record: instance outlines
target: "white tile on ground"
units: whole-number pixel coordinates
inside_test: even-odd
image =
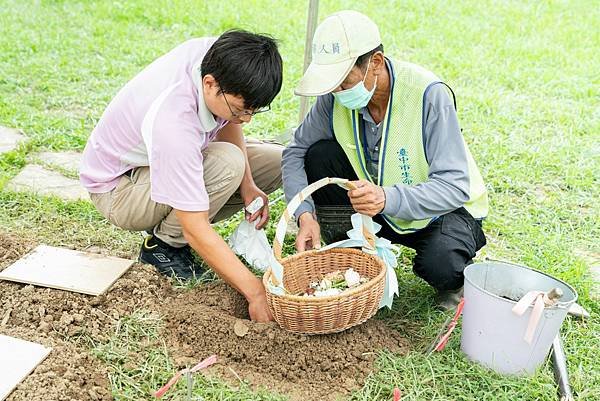
[[[42,195],[55,195],[66,200],[89,200],[88,192],[82,187],[78,180],[68,178],[57,172],[49,170],[37,165],[26,165],[7,185],[7,189],[22,192],[33,192]]]
[[[0,279],[24,283],[93,295],[103,294],[135,261],[114,257],[108,257],[93,253],[89,253],[43,245],[39,245],[31,252],[15,262],[0,273]]]
[[[4,153],[15,149],[18,145],[18,143],[26,139],[26,137],[19,130],[11,128],[0,126],[0,153]]]
[[[44,152],[32,155],[33,156],[50,165],[59,167],[69,171],[78,172],[81,160],[82,154],[78,152],[70,151],[65,152]]]
[[[40,344],[35,343],[8,336],[0,335],[0,400],[5,400],[21,381],[27,377],[46,357],[50,352],[52,348],[47,348]]]

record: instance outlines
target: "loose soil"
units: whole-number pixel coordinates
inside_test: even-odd
[[[105,342],[114,332],[117,320],[140,309],[157,312],[165,323],[162,335],[176,364],[183,367],[216,353],[220,362],[206,370],[205,374],[218,377],[236,386],[241,379],[256,387],[262,387],[289,395],[292,400],[332,400],[361,386],[373,366],[377,351],[384,349],[402,353],[408,349],[406,340],[383,322],[373,319],[362,325],[338,334],[319,336],[297,335],[283,331],[274,323],[262,324],[248,321],[247,302],[236,292],[222,283],[215,283],[188,290],[177,290],[151,266],[135,264],[104,296],[94,297],[70,292],[0,281],[0,333],[41,343],[53,347],[53,351],[17,388],[7,400],[13,401],[48,400],[110,400],[109,368],[91,354],[88,344],[81,338],[88,338],[97,343]],[[0,271],[35,247],[37,243],[0,233]]]
[[[51,354],[20,384],[8,398],[8,400],[34,400],[38,401],[59,400],[112,400],[107,372],[106,368],[84,348],[62,340],[41,335],[35,330],[18,327],[4,328],[0,332],[3,334],[39,343],[52,348]]]

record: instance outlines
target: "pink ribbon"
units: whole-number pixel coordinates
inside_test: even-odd
[[[534,306],[530,316],[524,339],[528,344],[532,344],[534,334],[543,312],[545,306],[544,299],[545,292],[540,291],[530,291],[523,296],[512,308],[512,312],[521,317],[528,309],[533,302]]]
[[[169,389],[172,386],[180,379],[182,375],[189,373],[187,372],[193,373],[208,367],[217,362],[217,355],[212,355],[199,363],[193,367],[189,369],[182,369],[175,375],[162,387],[154,393],[154,397],[158,398],[162,397]]]
[[[462,297],[456,309],[455,314],[450,323],[446,332],[440,339],[440,340],[434,349],[436,351],[442,351],[445,347],[451,335],[457,324],[458,319],[462,313],[464,306],[465,301]]]
[[[400,401],[402,396],[401,391],[396,386],[393,391],[393,401]]]

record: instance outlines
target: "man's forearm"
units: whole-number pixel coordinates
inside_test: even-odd
[[[458,208],[469,200],[469,195],[464,188],[466,185],[468,189],[468,180],[461,179],[467,183],[460,182],[456,185],[454,181],[447,181],[439,179],[431,179],[417,186],[408,186],[400,184],[384,188],[386,199],[385,209],[381,213],[394,217],[409,221],[424,219],[442,215],[450,212]]]
[[[190,244],[221,278],[243,295],[246,299],[250,300],[264,292],[264,288],[261,281],[245,266],[241,262],[224,241],[213,229],[207,232],[203,232],[202,236],[198,237],[194,236],[190,239]]]
[[[200,256],[222,279],[239,292],[249,301],[264,293],[264,287],[261,281],[244,265],[241,262],[224,241],[214,230],[207,221],[193,216],[184,224],[184,234],[186,239],[190,245]],[[185,212],[178,212],[178,219],[180,215]],[[192,219],[196,221],[189,221]]]

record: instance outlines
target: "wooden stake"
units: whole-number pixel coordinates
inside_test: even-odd
[[[189,368],[189,365],[187,368],[186,379],[187,377],[187,395],[188,401],[192,401],[192,397],[193,381],[192,373]]]

